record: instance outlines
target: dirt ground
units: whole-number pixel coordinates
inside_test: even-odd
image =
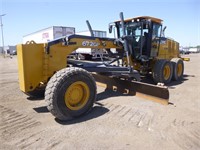
[[[165,150],[196,150],[200,149],[200,60],[200,54],[190,54],[185,57],[190,57],[191,61],[185,63],[184,79],[180,82],[174,82],[169,85],[170,97],[170,105],[163,105],[134,96],[125,96],[119,93],[109,91],[105,91],[103,87],[98,87],[98,102],[90,113],[83,117],[72,121],[64,122],[57,121],[47,110],[45,101],[42,99],[33,99],[22,93],[19,89],[17,69],[17,60],[15,55],[12,59],[0,57],[0,149],[6,150],[9,149],[44,149],[48,150],[53,149],[96,149],[134,149],[141,150],[145,149],[152,150],[160,149]]]

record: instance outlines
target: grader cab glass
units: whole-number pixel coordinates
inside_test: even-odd
[[[129,20],[131,21],[125,22],[125,29],[126,35],[130,37],[129,43],[130,41],[132,46],[132,50],[130,53],[136,58],[141,55],[145,55],[149,57],[150,57],[154,56],[151,51],[151,50],[156,48],[156,50],[157,52],[159,47],[161,34],[162,28],[162,24],[160,24],[155,22],[147,21],[133,21]],[[117,36],[119,38],[123,38],[123,30],[121,22],[116,22],[115,24]],[[112,29],[110,26],[110,30]]]

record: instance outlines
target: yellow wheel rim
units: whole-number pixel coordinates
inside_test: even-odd
[[[68,108],[72,110],[78,110],[84,107],[85,105],[88,101],[90,93],[88,85],[81,81],[78,81],[74,83],[69,86],[65,93],[65,103]]]
[[[179,78],[182,74],[183,68],[183,67],[181,63],[180,62],[177,66],[177,74]]]
[[[169,79],[170,75],[171,72],[170,67],[169,65],[165,65],[163,72],[164,79],[167,80]]]

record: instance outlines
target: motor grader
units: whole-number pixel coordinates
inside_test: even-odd
[[[45,91],[45,98],[48,110],[57,118],[61,120],[78,117],[88,112],[92,107],[96,99],[97,91],[96,83],[101,82],[107,84],[107,88],[111,87],[112,90],[119,90],[123,88],[129,93],[133,92],[134,93],[138,92],[155,97],[168,100],[169,98],[169,93],[167,87],[146,84],[141,82],[141,77],[151,75],[155,83],[162,83],[166,84],[172,80],[180,80],[183,76],[184,67],[182,58],[179,55],[179,44],[173,40],[163,36],[164,33],[162,29],[162,20],[157,18],[146,16],[132,18],[124,20],[123,13],[120,13],[120,20],[109,24],[109,28],[110,34],[114,29],[117,36],[117,38],[102,38],[91,36],[76,35],[76,34],[61,38],[45,43],[41,43],[37,44],[33,41],[23,44],[17,45],[17,51],[19,74],[19,82],[21,91],[32,96],[35,96]],[[86,48],[105,49],[108,53],[109,57],[109,61],[93,62],[83,62],[79,60],[71,59],[68,57],[78,48]],[[114,48],[116,50],[115,54],[110,50]]]

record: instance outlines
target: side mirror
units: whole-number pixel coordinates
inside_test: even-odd
[[[113,33],[112,32],[113,25],[111,24],[109,24],[109,33]]]

